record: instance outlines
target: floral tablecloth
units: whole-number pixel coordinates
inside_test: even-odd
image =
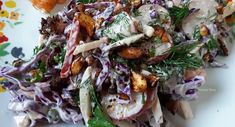
[[[33,51],[34,48],[37,43],[38,38],[39,34],[38,29],[39,29],[41,17],[44,15],[40,13],[40,12],[33,8],[31,4],[28,0],[0,0],[0,67],[2,66],[11,65],[13,60],[18,59],[24,59],[28,60],[32,57]],[[0,92],[4,90],[0,87]],[[3,80],[0,76],[0,81]]]

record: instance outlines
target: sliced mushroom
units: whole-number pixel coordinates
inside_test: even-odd
[[[133,91],[138,92],[145,92],[147,89],[147,81],[144,76],[133,71],[130,73],[132,73],[131,78],[132,85]]]
[[[133,47],[129,47],[125,48],[118,52],[118,55],[126,59],[137,59],[143,56],[143,52],[141,48]]]

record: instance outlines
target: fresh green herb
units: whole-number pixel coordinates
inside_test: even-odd
[[[216,13],[211,13],[211,12],[209,9],[207,15],[201,16],[203,17],[198,17],[199,20],[204,20],[206,22],[211,22],[215,20],[218,15],[218,13],[214,12]]]
[[[133,11],[134,18],[135,17],[141,16],[141,12],[137,9]]]
[[[58,54],[54,56],[54,59],[56,63],[61,64],[63,63],[65,56],[66,53],[66,49],[65,48],[61,48],[61,53]]]
[[[193,39],[198,40],[201,38],[200,31],[199,25],[198,27],[197,25],[194,29],[193,35]]]
[[[173,20],[175,25],[179,25],[183,20],[185,17],[189,15],[189,10],[190,12],[189,7],[189,3],[184,3],[186,4],[182,5],[182,7],[173,6],[172,8],[169,8],[169,12],[170,16]]]
[[[155,48],[150,48],[149,51],[149,55],[152,57],[154,57],[156,53]]]
[[[165,66],[179,67],[184,68],[196,69],[199,68],[203,65],[203,63],[202,59],[201,59],[197,56],[194,54],[189,54],[179,57],[172,57],[172,59],[166,60],[162,62],[166,65]]]
[[[214,49],[217,49],[219,47],[218,44],[217,40],[215,39],[211,36],[207,42],[205,43],[204,47],[208,49],[210,51]]]
[[[80,105],[80,101],[79,90],[72,92],[71,94],[73,102],[77,105]]]
[[[145,95],[146,94],[142,93],[142,104],[145,104],[146,100]]]
[[[159,78],[160,76],[160,80],[166,80],[170,77],[172,68],[171,68],[167,66],[152,65],[150,65],[149,67],[148,65],[148,70],[151,72],[155,73]]]
[[[148,23],[149,26],[158,26],[156,25],[162,26],[162,24],[159,19],[160,18],[157,18],[153,20]]]
[[[135,61],[130,61],[126,60],[127,66],[131,68],[132,69],[136,69],[137,66]]]
[[[136,67],[136,62],[137,61],[133,60],[132,61],[124,59],[116,54],[112,54],[110,57],[111,60],[116,61],[116,62],[124,65],[130,67],[128,68],[135,69]]]
[[[46,71],[46,66],[45,62],[41,61],[39,63],[39,68],[40,72],[45,73]]]
[[[125,13],[119,13],[119,14],[115,16],[113,22],[106,27],[106,28],[102,30],[101,34],[103,35],[101,36],[105,36],[110,38],[112,42],[115,42],[120,40],[126,37],[123,33],[123,31],[130,31],[130,23],[131,25],[130,20],[131,20],[129,16]],[[116,28],[118,27],[119,29]]]
[[[30,82],[39,82],[43,77],[43,73],[39,71],[38,74],[37,72],[33,79],[30,80]]]
[[[97,1],[95,0],[77,0],[77,3],[82,3],[86,4],[89,3],[93,3]]]
[[[155,37],[154,40],[155,43],[157,44],[161,44],[162,42],[162,41],[159,37]]]
[[[43,44],[39,45],[41,46],[36,46],[33,51],[34,56],[35,55],[44,48],[45,45]]]
[[[197,44],[198,43],[194,43],[192,44],[177,45],[175,46],[171,49],[171,54],[172,54],[170,58],[166,60],[165,60],[158,65],[160,66],[165,66],[174,67],[195,69],[200,68],[203,64],[203,60],[194,54],[190,53],[192,50],[196,48]]]
[[[2,43],[4,44],[0,44],[0,57],[1,57],[5,56],[9,54],[10,53],[5,50],[10,44],[11,43]]]
[[[30,80],[30,82],[37,82],[41,80],[44,76],[44,74],[46,71],[46,66],[45,62],[40,61],[38,66],[38,70],[37,70],[35,75],[33,79]]]
[[[164,66],[154,65],[150,65],[149,67],[148,65],[148,70],[151,71],[151,72],[156,74],[160,79],[159,81],[161,82],[164,81],[168,80],[173,74],[175,72],[177,72],[179,76],[180,75],[183,73],[183,69],[179,67],[175,67],[173,68],[170,66]]]
[[[91,97],[91,101],[94,103],[92,112],[93,114],[93,118],[88,121],[88,123],[89,127],[115,127],[108,116],[103,112],[101,106],[98,101],[95,91],[92,85],[90,85],[90,91],[89,93]]]

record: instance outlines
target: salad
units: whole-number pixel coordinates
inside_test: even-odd
[[[22,59],[15,60],[12,65],[0,68],[0,77],[4,77],[2,84],[12,95],[8,108],[16,113],[19,126],[27,127],[35,126],[40,123],[49,124],[55,124],[61,122],[77,124],[83,121],[84,125],[88,127],[169,127],[170,123],[163,113],[162,106],[173,114],[178,114],[187,119],[191,119],[193,115],[188,102],[194,100],[198,97],[198,92],[200,87],[205,84],[206,78],[206,73],[205,68],[215,68],[226,67],[226,65],[216,60],[217,56],[229,56],[229,45],[235,35],[235,30],[231,28],[235,22],[235,1],[233,0],[156,0],[121,0],[107,1],[85,0],[72,0],[63,10],[52,16],[46,18],[42,18],[39,31],[41,35],[39,45],[34,48],[34,55],[31,60],[27,61]]]

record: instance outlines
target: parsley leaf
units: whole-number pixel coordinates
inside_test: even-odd
[[[36,46],[33,50],[33,54],[35,55],[44,48],[45,45],[43,44],[39,46]]]
[[[60,51],[61,49],[61,52],[60,53],[54,56],[54,61],[59,64],[63,64],[64,58],[65,58],[66,50],[66,49],[61,47]]]
[[[90,87],[90,91],[91,101],[94,103],[92,113],[93,111],[93,118],[88,121],[88,123],[89,127],[115,127],[108,116],[103,112],[101,106],[98,101],[94,88],[91,84]]]

